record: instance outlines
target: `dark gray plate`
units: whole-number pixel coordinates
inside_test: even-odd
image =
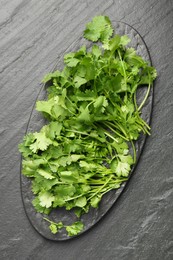
[[[48,227],[49,223],[43,220],[44,214],[37,213],[32,205],[32,201],[34,197],[31,188],[31,181],[27,178],[21,174],[21,190],[23,202],[26,214],[33,227],[37,230],[39,234],[48,239],[56,241],[65,240],[69,239],[65,230],[65,229],[60,230],[60,232],[55,235],[51,233]],[[117,200],[120,195],[123,191],[128,182],[124,182],[122,186],[117,190],[113,190],[108,193],[104,195],[98,209],[91,209],[88,214],[83,215],[81,219],[85,226],[85,227],[82,233],[86,231],[92,227],[104,216]],[[112,22],[114,28],[116,33],[122,35],[126,34],[130,37],[131,41],[129,46],[135,48],[138,54],[151,63],[150,56],[147,47],[145,43],[139,34],[134,28],[129,25],[125,23],[119,22]],[[53,210],[49,216],[50,219],[56,222],[62,221],[64,223],[68,225],[72,223],[77,220],[73,212],[74,211],[67,211],[63,209],[56,209],[58,210]],[[27,132],[39,131],[39,130],[46,122],[42,115],[35,110],[35,103],[30,116],[27,128]],[[150,95],[145,105],[142,110],[142,116],[145,121],[149,124],[151,116],[153,96],[153,89],[151,89]],[[66,53],[77,50],[80,47],[85,44],[88,48],[92,45],[81,37],[69,47],[66,51]],[[141,135],[139,139],[136,143],[137,157],[137,161],[138,161],[145,143],[146,136]],[[141,87],[138,92],[137,98],[139,105],[144,98],[147,88],[145,87]],[[42,86],[39,94],[36,100],[41,100],[46,99],[46,86]],[[59,69],[63,69],[63,56],[57,60],[57,64],[55,68]],[[135,165],[132,169],[130,176],[134,171]]]

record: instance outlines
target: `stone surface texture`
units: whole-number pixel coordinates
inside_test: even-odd
[[[0,0],[0,149],[0,203],[1,207],[0,218],[0,259],[5,260],[57,260],[173,260],[173,176],[172,172],[173,164],[172,154],[173,146],[173,41],[173,0],[167,0],[103,0],[97,1],[58,0],[40,1],[28,0]],[[153,64],[157,68],[158,76],[155,84],[153,110],[151,123],[152,133],[146,142],[144,150],[133,175],[120,198],[104,218],[94,227],[79,237],[63,242],[53,242],[45,239],[32,228],[25,214],[21,198],[20,185],[20,155],[17,148],[18,144],[22,140],[34,102],[41,87],[41,80],[45,74],[53,69],[58,59],[64,52],[82,33],[85,25],[94,16],[99,14],[108,15],[113,20],[126,22],[134,27],[143,37],[149,49]]]

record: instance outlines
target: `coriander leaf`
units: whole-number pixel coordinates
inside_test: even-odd
[[[50,115],[52,115],[52,112],[51,111],[55,103],[55,101],[54,97],[52,98],[47,101],[37,101],[36,106],[36,110],[40,112],[44,112]]]
[[[93,18],[93,20],[86,25],[86,28],[84,32],[84,36],[85,38],[94,42],[101,40],[101,42],[107,41],[112,35],[113,31],[113,29],[111,25],[111,23],[108,17],[106,16],[97,16]]]
[[[54,234],[58,233],[60,229],[61,229],[65,226],[64,225],[61,221],[57,223],[52,221],[47,218],[44,217],[43,219],[51,224],[49,226],[50,231]]]
[[[60,135],[62,128],[62,123],[53,121],[51,122],[50,122],[49,126],[49,130],[48,135],[51,139],[55,139],[54,138]]]
[[[77,119],[78,121],[85,122],[90,122],[91,120],[91,118],[90,114],[89,109],[88,107],[84,108],[82,107],[80,108],[81,112]]]
[[[46,179],[40,175],[39,175],[35,177],[33,181],[32,179],[32,190],[34,194],[38,194],[39,192],[45,190],[43,191],[48,191],[52,189],[53,191],[53,186],[57,184],[58,183],[59,183],[58,179],[54,178],[55,179]]]
[[[38,173],[46,179],[54,179],[55,177],[50,173],[42,169],[38,169],[37,172]]]
[[[78,174],[76,177],[75,174],[71,171],[63,171],[59,173],[61,181],[65,183],[73,183],[77,182],[78,178],[77,180]]]
[[[94,105],[94,107],[98,109],[101,108],[101,110],[103,113],[105,109],[104,108],[108,106],[108,102],[105,96],[100,96],[97,98],[96,99],[93,105]]]
[[[79,63],[79,59],[78,59],[74,57],[75,55],[75,53],[69,53],[64,56],[64,61],[67,65],[69,67],[74,67]]]
[[[48,214],[50,213],[51,209],[49,209],[45,207],[40,205],[40,202],[39,197],[35,197],[35,198],[32,202],[33,205],[37,212]]]
[[[40,202],[40,204],[39,202],[40,206],[44,207],[49,208],[52,206],[52,202],[56,199],[55,198],[51,193],[47,191],[46,192],[42,191],[44,192],[40,192],[38,197]]]
[[[91,206],[94,208],[97,208],[101,199],[101,196],[97,195],[92,198],[91,199],[90,204],[91,202]]]
[[[79,76],[75,76],[74,79],[74,83],[76,88],[78,88],[82,85],[86,83],[88,81],[86,79]]]
[[[127,177],[130,171],[130,165],[126,162],[122,162],[118,161],[116,169],[116,173],[118,177],[123,176]]]
[[[91,101],[95,99],[96,97],[96,93],[92,90],[87,90],[84,92],[79,91],[76,93],[76,97],[78,101]]]
[[[121,35],[120,44],[124,46],[125,46],[131,41],[129,37],[127,35],[123,35],[122,37]]]
[[[129,173],[131,168],[129,167],[133,164],[133,160],[131,156],[129,155],[118,155],[119,159],[114,159],[111,163],[111,167],[112,171],[114,171],[117,175],[118,177],[122,176],[127,177]]]
[[[35,133],[33,134],[35,139],[35,142],[28,147],[35,153],[39,150],[43,151],[46,150],[49,145],[52,144],[51,138],[50,140],[48,137],[47,139],[46,134],[42,128],[42,132],[38,133]]]
[[[85,78],[87,81],[87,82],[91,80],[95,79],[96,73],[96,69],[95,64],[92,58],[93,57],[86,56],[82,59],[81,63],[81,67],[82,65],[85,70]]]
[[[131,165],[133,164],[133,159],[131,155],[130,154],[126,155],[124,155],[120,154],[119,156],[118,154],[119,159],[123,162],[127,162],[130,166]]]
[[[118,49],[119,46],[121,42],[121,37],[119,35],[115,35],[115,36],[105,43],[104,42],[103,48],[107,50],[110,50],[111,52],[111,57],[117,48]]]
[[[43,79],[42,82],[45,83],[49,81],[54,78],[56,78],[60,76],[61,76],[61,72],[59,70],[55,71],[56,72],[46,74]]]
[[[54,234],[58,233],[58,230],[57,225],[52,223],[52,224],[49,225],[49,227],[50,231]]]
[[[78,207],[79,207],[83,208],[87,203],[86,197],[85,196],[81,196],[83,197],[78,197],[80,198],[76,199],[75,205]]]
[[[102,53],[100,48],[98,47],[100,46],[94,45],[92,47],[92,52],[94,56],[98,59],[101,55]]]
[[[28,156],[32,155],[32,152],[30,148],[28,147],[34,142],[35,138],[33,134],[34,133],[30,133],[28,134],[23,138],[23,142],[21,144],[20,143],[18,147],[20,152],[22,153],[23,157],[27,158]]]
[[[84,224],[80,221],[78,221],[72,224],[73,225],[66,226],[66,231],[68,232],[68,236],[74,236],[78,234],[83,230],[84,226]]]
[[[58,186],[57,185],[54,191],[55,193],[55,197],[63,197],[68,198],[73,196],[76,191],[76,189],[74,185],[72,184],[62,184]]]

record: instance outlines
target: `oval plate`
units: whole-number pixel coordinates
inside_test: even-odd
[[[32,200],[35,198],[31,190],[31,183],[30,179],[21,174],[21,190],[24,207],[27,216],[29,220],[32,225],[37,231],[41,235],[46,238],[55,241],[66,240],[70,238],[67,234],[65,230],[66,229],[62,229],[55,235],[51,233],[48,227],[49,224],[42,218],[47,216],[36,212],[32,204]],[[117,200],[127,184],[127,182],[124,182],[119,189],[111,191],[104,195],[100,203],[99,208],[96,209],[92,208],[90,209],[89,213],[85,214],[81,217],[81,220],[84,224],[84,230],[80,234],[86,231],[92,227],[104,216]],[[115,30],[116,34],[124,35],[124,34],[128,35],[131,41],[128,47],[133,47],[137,52],[140,55],[151,64],[150,56],[146,45],[144,41],[137,31],[134,28],[127,24],[122,22],[117,22],[113,21],[112,24]],[[62,208],[60,209],[55,209],[51,212],[49,216],[51,220],[57,222],[61,221],[66,224],[69,225],[76,221],[76,217],[72,211],[67,211]],[[27,133],[32,132],[39,131],[42,126],[46,124],[46,122],[41,113],[35,111],[35,103],[30,116],[27,128]],[[149,125],[151,116],[152,109],[153,93],[153,88],[151,88],[150,94],[146,103],[142,110],[142,117]],[[85,44],[89,49],[92,44],[81,37],[69,47],[66,51],[67,52],[78,50],[81,46]],[[137,161],[138,161],[145,143],[146,136],[141,135],[135,145],[137,154]],[[138,104],[140,104],[144,97],[147,89],[146,87],[142,87],[138,90],[137,97]],[[36,100],[42,100],[46,99],[46,86],[44,85],[41,89],[38,96]],[[63,56],[57,61],[57,65],[54,70],[58,69],[62,69],[63,65]],[[137,163],[133,167],[130,174],[131,175]]]

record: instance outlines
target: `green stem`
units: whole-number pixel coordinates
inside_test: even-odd
[[[138,113],[138,108],[136,96],[136,91],[134,94],[134,103],[135,109]],[[139,113],[138,114],[139,116]]]
[[[129,141],[129,139],[126,139],[128,138],[124,136],[118,132],[106,123],[104,121],[103,123],[104,125],[108,127],[109,127],[109,129],[120,137],[127,141]]]
[[[84,135],[89,136],[89,134],[75,130],[65,129],[67,131],[76,133]]]
[[[104,185],[100,187],[97,191],[98,192],[96,192],[86,200],[89,200],[98,194],[107,184],[112,178],[114,176],[111,175],[108,179],[104,184]]]
[[[69,199],[65,200],[66,202],[76,199],[85,195],[87,194],[80,194],[80,195],[73,197]]]
[[[135,165],[136,161],[136,149],[134,144],[132,140],[131,139],[131,143],[133,150],[133,162]]]
[[[138,108],[138,111],[140,111],[144,105],[149,95],[151,87],[150,83],[149,83],[147,91],[145,96],[142,102]]]
[[[149,130],[151,130],[150,126],[139,116],[139,115],[138,113],[138,117],[143,125]]]
[[[52,221],[47,218],[43,217],[43,219],[47,221],[51,224],[56,224],[56,223]]]
[[[75,104],[75,107],[78,111],[78,109],[77,105],[70,100],[68,96],[66,96],[66,98],[72,105],[73,107]]]
[[[122,178],[124,179],[113,179],[111,183],[110,181],[110,184],[120,183],[127,180],[127,178]],[[105,180],[98,183],[96,181],[95,183],[93,179],[91,183],[89,181],[88,184],[93,185],[101,185],[105,183]]]
[[[123,68],[125,83],[127,89],[127,77],[125,69],[122,58],[120,51],[118,49],[118,55],[121,62],[122,68]],[[127,96],[127,91],[126,94]]]
[[[116,122],[112,123],[112,122],[107,121],[107,124],[110,126],[115,127],[116,124],[117,128],[119,128],[120,132],[121,130],[122,132],[125,136],[127,139],[128,137],[128,136],[126,132],[122,126]],[[128,138],[127,141],[129,140]]]
[[[111,135],[109,133],[105,131],[104,130],[105,135],[106,135],[116,142],[118,142],[117,139],[116,139]]]

